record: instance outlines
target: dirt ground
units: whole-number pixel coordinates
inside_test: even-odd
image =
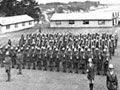
[[[23,70],[23,75],[17,75],[18,71],[16,69],[12,69],[11,76],[11,82],[6,82],[6,78],[7,78],[4,68],[0,68],[0,90],[89,90],[88,87],[88,82],[86,76],[86,75],[71,73],[53,72],[48,71],[32,70]],[[32,29],[28,30],[11,33],[0,35],[0,44],[6,44],[6,43],[9,38],[12,39],[13,44],[14,43],[18,42],[19,39],[21,34],[31,33],[35,33],[38,31],[35,29]],[[105,32],[115,34],[113,33],[118,33],[119,37],[120,36],[120,28],[118,27],[119,28],[115,28],[109,29],[110,28],[102,29],[80,29],[82,30],[77,29],[75,30],[71,29],[71,32],[69,28],[68,30],[63,33],[69,32],[77,34],[80,33],[86,33],[90,32],[91,33],[98,32],[100,33]],[[110,62],[113,63],[113,64],[115,68],[115,72],[117,73],[119,82],[119,87],[120,85],[120,38],[119,38],[118,49],[117,47],[115,55]],[[95,83],[94,90],[107,90],[106,85],[106,77],[104,76],[96,76],[95,81]],[[57,31],[52,30],[54,31],[49,31],[49,33],[57,32]],[[47,30],[45,31],[41,31],[44,33],[48,32]],[[58,32],[62,32],[59,30],[58,30]]]

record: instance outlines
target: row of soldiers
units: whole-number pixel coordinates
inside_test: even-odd
[[[88,63],[88,59],[91,58],[95,67],[96,74],[106,74],[108,67],[109,61],[115,53],[115,49],[117,48],[118,38],[117,34],[115,35],[103,33],[104,34],[99,34],[97,33],[93,34],[87,33],[89,34],[82,34],[74,35],[70,33],[68,34],[45,34],[38,33],[34,34],[27,34],[26,36],[22,35],[17,46],[13,45],[12,44],[11,40],[8,41],[8,45],[6,46],[1,46],[0,49],[0,60],[3,67],[3,62],[6,51],[9,51],[9,56],[11,57],[12,61],[12,68],[13,66],[13,69],[16,64],[16,59],[19,53],[22,55],[19,58],[20,62],[19,63],[20,67],[25,68],[30,69],[32,66],[32,69],[39,69],[48,70],[48,69],[52,71],[54,70],[57,71],[63,70],[65,72],[74,72],[78,73],[80,70],[82,73],[86,73],[86,67]]]

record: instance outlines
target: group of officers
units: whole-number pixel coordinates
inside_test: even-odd
[[[12,68],[15,68],[16,64],[19,70],[19,74],[22,74],[22,69],[26,69],[24,68],[31,69],[47,70],[54,71],[60,71],[73,73],[73,72],[77,73],[81,72],[84,73],[84,74],[89,72],[88,65],[91,61],[94,66],[94,73],[100,75],[107,75],[108,68],[109,64],[110,59],[111,60],[115,53],[115,49],[117,48],[118,38],[117,34],[114,35],[105,33],[100,34],[96,33],[92,34],[88,33],[89,34],[81,34],[75,35],[70,33],[68,34],[58,34],[60,33],[54,34],[46,34],[37,33],[33,34],[27,34],[26,36],[22,35],[21,36],[20,40],[18,45],[13,45],[11,40],[8,41],[8,44],[0,47],[0,59],[2,66],[4,66],[6,67],[6,71],[8,75],[8,82],[10,79],[10,70],[12,65]],[[92,90],[93,86],[90,85],[91,90]]]

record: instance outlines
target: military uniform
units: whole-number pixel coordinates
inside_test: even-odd
[[[0,62],[2,65],[3,67],[3,60],[4,60],[3,56],[3,52],[4,51],[0,50]]]
[[[47,63],[48,59],[48,55],[47,50],[44,55],[44,59],[43,62],[44,66],[44,70],[47,70],[47,65],[48,67]],[[51,68],[52,70],[52,66],[51,64]],[[51,59],[51,61],[52,61],[52,60]],[[52,65],[52,62],[51,63]]]
[[[107,57],[108,58],[106,50],[104,48],[102,56],[102,67],[103,75],[106,75],[107,71],[106,64]]]
[[[37,56],[35,48],[32,52],[31,58],[31,62],[33,66],[32,70],[33,69],[36,69],[36,56],[37,58],[36,54]]]
[[[66,58],[66,54],[64,54],[66,53],[62,54],[62,58],[61,62],[62,60],[63,72],[66,72],[67,66]]]
[[[80,64],[79,65],[82,72],[84,75],[86,68],[87,64],[86,63],[86,58],[84,53],[85,52],[81,50],[80,59]]]
[[[38,69],[41,70],[42,66],[42,61],[41,63],[42,59],[42,54],[40,49],[38,52],[37,58],[39,59],[37,59]]]
[[[56,52],[55,61],[55,67],[57,71],[60,71],[59,64],[60,66],[60,55],[59,51]]]
[[[9,38],[8,43],[8,45],[11,46],[12,44],[12,42]]]
[[[73,55],[72,50],[67,57],[68,59],[67,58],[68,66],[69,67],[67,67],[70,73],[72,73],[73,69]]]
[[[98,48],[96,52],[93,56],[95,58],[93,58],[95,66],[95,70],[96,74],[100,75],[100,64],[101,62],[99,53]]]
[[[113,71],[109,71],[108,70],[107,74],[106,78],[107,76],[106,81],[107,89],[110,90],[118,90],[118,81],[117,76]],[[109,68],[113,69],[113,64],[111,68],[111,65],[110,63]]]
[[[12,67],[13,69],[16,64],[16,54],[13,48],[11,47],[10,55],[12,60]]]
[[[27,52],[28,54],[27,50],[24,50],[23,53],[23,68],[24,70],[27,63]]]
[[[9,52],[7,50],[6,55],[4,62],[5,69],[8,76],[8,80],[6,81],[10,81],[11,75],[11,71],[12,63],[10,55],[9,57]]]
[[[75,72],[78,73],[78,67],[80,58],[79,53],[80,52],[77,52],[74,58],[74,62]]]
[[[94,81],[95,75],[95,68],[93,62],[92,64],[92,60],[90,61],[91,58],[87,61],[91,62],[87,65],[87,77],[89,81],[89,84],[90,90],[93,90]]]
[[[31,67],[31,51],[27,49],[27,53],[26,60],[27,69],[30,69]]]
[[[22,70],[23,60],[23,55],[19,49],[18,52],[16,56],[16,62],[18,66],[19,73],[17,74],[22,74]]]

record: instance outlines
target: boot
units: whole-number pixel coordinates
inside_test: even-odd
[[[22,75],[21,71],[20,73],[19,71],[18,75]]]
[[[8,80],[5,81],[8,82],[10,81],[10,73],[7,73],[8,77]]]
[[[47,71],[47,67],[46,66],[44,70]]]
[[[41,67],[39,66],[38,70],[41,70]]]
[[[90,90],[93,90],[93,84],[91,82],[89,85]]]
[[[66,72],[65,68],[63,71],[64,72]]]
[[[25,65],[23,65],[22,69],[25,69]]]
[[[72,70],[70,70],[69,73],[72,73]]]
[[[14,68],[14,65],[12,65],[12,68]]]
[[[57,68],[57,72],[59,72],[59,68]]]
[[[74,73],[78,73],[78,69],[77,71]]]
[[[93,84],[91,84],[91,90],[93,90]]]

